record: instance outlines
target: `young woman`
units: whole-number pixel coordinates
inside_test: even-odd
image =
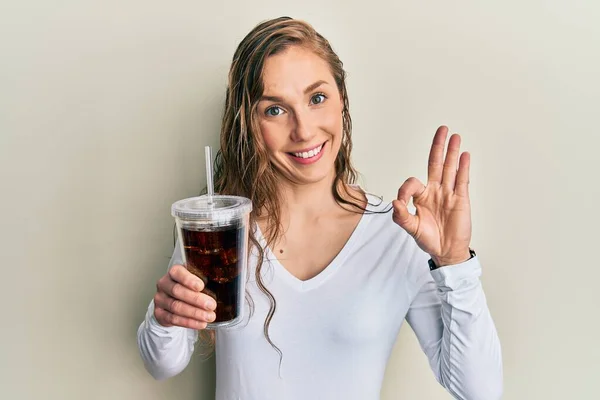
[[[249,263],[245,320],[232,328],[214,331],[217,372],[217,399],[378,399],[387,362],[404,318],[411,325],[438,381],[457,399],[498,399],[503,391],[500,343],[480,283],[481,266],[470,246],[469,153],[460,153],[460,135],[451,135],[444,158],[448,129],[442,125],[435,134],[429,157],[427,185],[412,177],[403,183],[393,204],[385,204],[355,185],[356,173],[351,164],[351,119],[342,63],[324,38],[305,22],[285,17],[261,23],[244,38],[235,52],[229,78],[221,135],[221,148],[217,158],[216,188],[219,193],[245,196],[253,202],[250,239],[253,248]],[[181,373],[189,361],[199,334],[215,317],[215,301],[202,292],[203,282],[185,269],[177,245],[166,274],[158,281],[157,292],[138,331],[138,344],[147,370],[158,380]],[[412,196],[417,214],[410,214],[407,205]]]

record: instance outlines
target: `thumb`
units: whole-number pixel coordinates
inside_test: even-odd
[[[393,214],[393,218],[394,222],[404,229],[412,236],[416,235],[418,224],[418,216],[411,214],[408,210],[407,203],[403,200],[394,200],[392,203],[394,210]]]

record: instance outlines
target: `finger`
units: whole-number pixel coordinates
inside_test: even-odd
[[[176,315],[197,320],[203,322],[211,322],[215,320],[216,316],[214,312],[190,305],[184,302],[171,297],[164,293],[160,292],[154,296],[154,301],[155,307],[158,307],[168,311]]]
[[[412,196],[416,198],[423,194],[426,188],[424,184],[418,179],[414,177],[411,177],[406,180],[399,189],[397,196],[397,200],[402,201],[406,204],[408,204]]]
[[[216,301],[205,293],[195,291],[188,288],[177,282],[167,278],[164,282],[159,281],[159,285],[158,292],[163,292],[171,297],[197,307],[212,311],[216,309]]]
[[[155,308],[155,318],[159,324],[166,327],[173,326],[178,326],[193,329],[199,330],[207,328],[207,323],[203,322],[193,319],[180,316],[173,314],[168,311],[161,308]]]
[[[393,220],[400,226],[409,234],[412,236],[416,235],[419,223],[418,216],[410,214],[407,207],[406,203],[400,200],[394,200],[392,203],[394,209],[393,216]]]
[[[455,190],[456,195],[463,197],[468,197],[469,193],[468,188],[469,183],[470,165],[470,153],[466,152],[463,152],[460,157],[458,173],[457,174]]]
[[[445,144],[448,131],[447,126],[440,126],[436,131],[430,151],[428,165],[428,184],[434,182],[441,183],[442,179],[444,155]]]
[[[421,181],[414,177],[411,177],[405,181],[398,191],[397,200],[393,201],[394,212],[393,216],[393,220],[410,234],[412,235],[416,234],[419,222],[418,216],[412,215],[408,210],[408,204],[411,197],[417,198],[424,193],[426,188]]]
[[[173,326],[173,325],[167,322],[167,318],[166,317],[168,313],[167,311],[155,305],[154,310],[154,316],[156,320],[161,326],[165,327],[169,327]]]
[[[461,138],[459,134],[455,134],[450,137],[447,153],[444,163],[442,185],[445,186],[453,191],[455,190],[455,184],[457,172],[457,168],[460,149]]]
[[[204,284],[203,280],[198,277],[187,270],[184,266],[180,265],[175,265],[169,269],[169,275],[171,279],[179,283],[188,288],[199,292],[204,289]]]

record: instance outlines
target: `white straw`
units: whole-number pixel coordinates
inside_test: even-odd
[[[209,204],[212,204],[214,192],[213,179],[212,153],[210,146],[206,146],[205,149],[206,174],[207,179],[208,199]]]

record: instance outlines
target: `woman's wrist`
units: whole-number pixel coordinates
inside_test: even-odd
[[[475,251],[469,248],[466,254],[460,256],[449,258],[440,258],[433,256],[429,259],[430,270],[432,270],[446,266],[459,264],[465,262],[469,260],[475,256]]]

